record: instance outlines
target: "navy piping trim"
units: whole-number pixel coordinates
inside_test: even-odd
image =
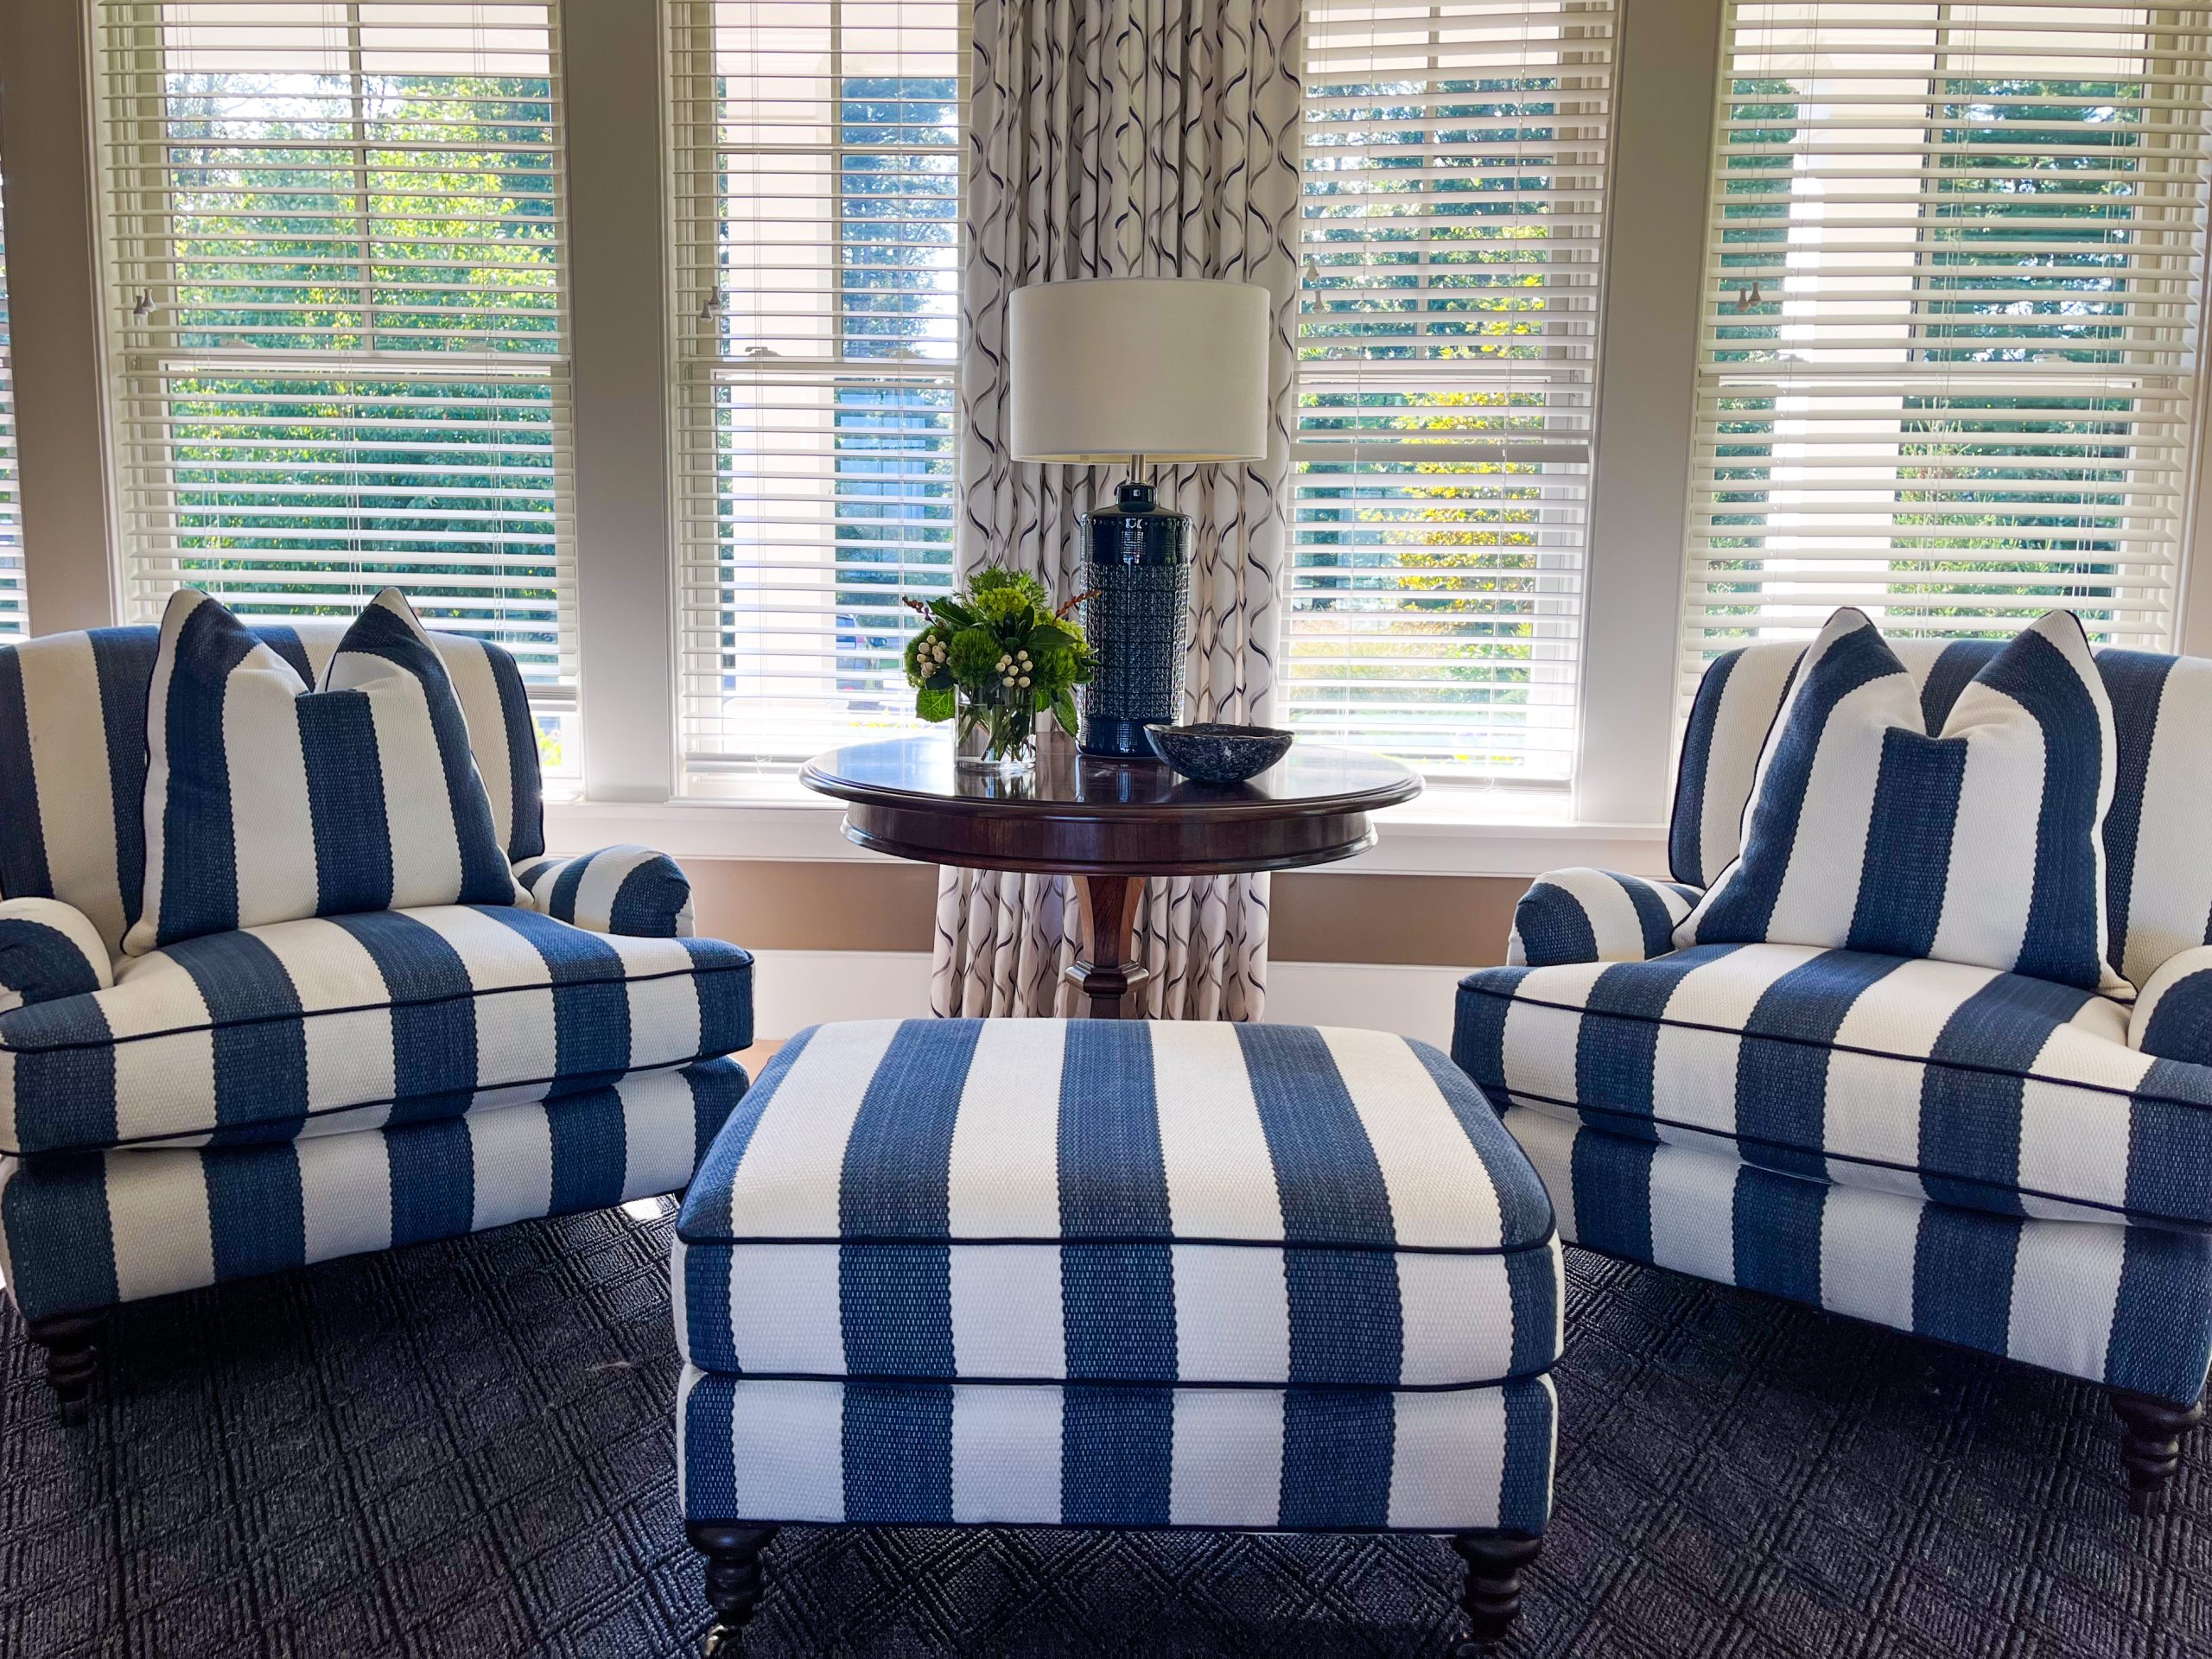
[[[896,1386],[974,1386],[1034,1389],[1070,1387],[1161,1390],[1195,1389],[1237,1392],[1309,1391],[1370,1395],[1460,1393],[1494,1389],[1547,1376],[1554,1367],[1549,1364],[1539,1370],[1520,1370],[1483,1380],[1427,1384],[1260,1381],[1129,1379],[1103,1377],[982,1377],[844,1372],[825,1373],[784,1371],[717,1371],[697,1366],[703,1376],[718,1376],[747,1382],[808,1382]]]
[[[1738,1027],[1592,1009],[1583,1006],[1499,992],[1462,981],[1461,989],[1469,994],[1604,1020],[1622,1020],[1743,1038],[1764,1043],[1786,1043],[1821,1051],[1846,1053],[1955,1072],[2037,1083],[2123,1099],[2212,1113],[2212,1103],[2018,1069],[1899,1053],[1859,1046],[1780,1033],[1747,1033]],[[2154,1055],[2145,1057],[2182,1065],[2191,1063]]]
[[[365,1004],[307,1010],[296,1014],[277,1013],[133,1033],[102,1039],[26,1046],[14,1046],[0,1036],[0,1050],[20,1055],[41,1055],[117,1048],[126,1043],[277,1023],[302,1023],[315,1019],[405,1008],[420,1008],[475,1001],[502,995],[569,988],[585,985],[633,985],[749,970],[755,965],[749,955],[743,963],[702,965],[644,975],[598,976],[594,978],[497,987],[422,999],[393,999]]]
[[[1491,1246],[1436,1246],[1319,1241],[1148,1235],[964,1237],[957,1236],[756,1236],[694,1238],[677,1234],[687,1248],[755,1246],[854,1246],[888,1248],[963,1246],[999,1247],[1111,1247],[1216,1246],[1292,1251],[1325,1251],[1385,1255],[1412,1255],[1478,1257],[1510,1255],[1548,1249],[1557,1236],[1555,1219],[1541,1236],[1524,1243]]]
[[[1200,1532],[1237,1534],[1323,1534],[1450,1537],[1491,1536],[1524,1539],[1540,1538],[1542,1534],[1480,1524],[1464,1527],[1395,1528],[1339,1525],[1178,1523],[1149,1519],[1141,1523],[1109,1526],[1085,1521],[1078,1529],[1099,1531]],[[738,1521],[692,1519],[690,1524],[775,1529],[784,1527],[865,1526],[872,1529],[900,1527],[922,1527],[932,1530],[1076,1530],[1066,1522],[964,1522],[945,1518],[912,1522],[862,1522],[828,1521],[814,1516],[786,1520],[752,1518]],[[1287,1385],[1294,1390],[1327,1392],[1338,1385]],[[1189,1385],[1158,1384],[1164,1389]]]
[[[1506,1097],[1509,1104],[1530,1101],[1570,1112],[1677,1129],[1744,1146],[1759,1146],[1949,1182],[1996,1194],[2035,1198],[2162,1225],[2171,1230],[2191,1233],[2212,1232],[2212,1219],[2173,1216],[2024,1185],[2000,1184],[1984,1176],[1954,1173],[1929,1167],[1754,1135],[1667,1117],[1587,1103],[1580,1103],[1498,1085],[1496,1091]],[[1741,1166],[1819,1185],[1835,1186],[1836,1183],[1744,1162]],[[1973,1211],[2008,1219],[2044,1219],[2014,1211]],[[1963,1208],[1923,1197],[1920,1201],[1953,1209]],[[1615,1135],[1610,1138],[1650,1145],[1641,1138]],[[1657,1143],[1694,1151],[1682,1142]],[[1539,1116],[1554,1117],[1554,1114],[1536,1110]]]

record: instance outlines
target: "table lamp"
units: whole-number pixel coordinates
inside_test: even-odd
[[[1083,466],[1128,462],[1115,505],[1081,515],[1086,635],[1096,658],[1095,677],[1084,690],[1079,747],[1084,754],[1153,759],[1142,729],[1147,722],[1179,721],[1189,623],[1189,517],[1158,505],[1146,465],[1255,460],[1266,454],[1270,293],[1256,284],[1179,278],[1102,278],[1043,283],[1014,291],[1009,304],[1010,439],[1016,461]]]

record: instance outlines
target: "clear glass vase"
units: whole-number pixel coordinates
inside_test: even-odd
[[[1002,777],[1026,776],[1033,770],[1036,758],[1036,717],[1033,698],[1027,689],[1000,686],[973,693],[959,692],[957,715],[956,764],[960,770]]]

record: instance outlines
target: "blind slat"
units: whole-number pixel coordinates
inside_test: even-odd
[[[575,683],[575,632],[559,31],[551,0],[94,0],[95,43],[116,383],[111,420],[124,518],[126,600],[136,616],[153,618],[176,584],[197,585],[257,617],[349,612],[385,584],[405,587],[431,626],[492,637],[513,651],[533,684],[554,695]]]
[[[953,576],[954,345],[957,321],[965,5],[944,0],[670,0],[671,111],[676,161],[677,454],[683,748],[689,771],[790,764],[840,742],[916,729],[902,656],[917,620],[901,600],[947,592]]]
[[[1316,737],[1397,754],[1433,772],[1560,784],[1571,775],[1574,739],[1614,14],[1609,0],[1317,0],[1306,11],[1303,281],[1286,692],[1289,722]]]
[[[12,396],[12,346],[9,327],[6,250],[3,234],[0,234],[0,641],[22,637],[28,631],[27,594],[22,539],[15,412]]]
[[[2006,634],[2054,606],[2074,607],[2100,639],[2154,648],[2169,645],[2195,416],[2208,167],[2205,12],[2105,0],[1731,0],[1710,200],[1682,679],[1684,696],[1713,656],[1745,640],[1809,634],[1836,605],[1863,607],[1891,632],[1945,637]]]

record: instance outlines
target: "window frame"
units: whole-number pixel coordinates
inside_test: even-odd
[[[28,636],[29,622],[22,527],[20,470],[11,368],[13,348],[7,281],[4,187],[0,187],[0,643]]]
[[[1472,379],[1514,397],[1514,409],[1541,410],[1541,435],[1427,437],[1397,442],[1360,430],[1350,411],[1332,416],[1327,404],[1308,402],[1332,396],[1421,397],[1450,384],[1458,358],[1428,354],[1429,342],[1459,337],[1440,327],[1464,313],[1357,309],[1360,296],[1402,292],[1402,289],[1332,284],[1333,264],[1329,253],[1391,246],[1392,215],[1331,214],[1330,202],[1363,200],[1364,190],[1344,197],[1313,186],[1345,176],[1357,187],[1390,181],[1387,167],[1316,168],[1332,146],[1309,147],[1301,162],[1300,316],[1294,398],[1300,420],[1292,447],[1281,690],[1286,724],[1306,727],[1319,740],[1343,743],[1394,722],[1411,744],[1450,742],[1455,729],[1448,719],[1423,717],[1447,697],[1408,695],[1397,716],[1360,721],[1352,692],[1363,668],[1402,660],[1419,671],[1439,665],[1451,649],[1399,658],[1384,652],[1361,664],[1360,632],[1418,640],[1420,632],[1360,629],[1356,621],[1314,632],[1338,640],[1343,710],[1333,721],[1323,711],[1327,697],[1299,696],[1299,618],[1362,615],[1357,603],[1339,613],[1326,604],[1332,571],[1354,575],[1386,546],[1410,546],[1402,514],[1417,489],[1396,464],[1440,464],[1474,470],[1442,474],[1440,481],[1471,480],[1466,518],[1457,521],[1478,535],[1497,532],[1493,547],[1522,554],[1520,564],[1497,567],[1498,574],[1527,584],[1513,590],[1529,607],[1524,702],[1524,719],[1479,717],[1488,704],[1473,702],[1464,735],[1520,731],[1510,760],[1490,766],[1423,765],[1417,755],[1383,745],[1426,772],[1432,789],[1573,791],[1579,760],[1597,420],[1618,87],[1622,11],[1618,0],[1562,0],[1556,11],[1557,81],[1548,148],[1559,180],[1548,181],[1546,200],[1576,213],[1594,198],[1597,222],[1585,236],[1552,230],[1549,219],[1517,221],[1547,226],[1541,270],[1553,294],[1541,357],[1487,357]],[[1545,99],[1517,87],[1487,99],[1482,92],[1438,93],[1435,85],[1498,79],[1475,67],[1459,73],[1432,68],[1408,103],[1510,105],[1503,116],[1451,116],[1414,124],[1452,128],[1541,123],[1527,107]],[[1333,541],[1311,490],[1378,502],[1379,529],[1348,542],[1353,562],[1338,566],[1320,562]],[[1515,42],[1485,29],[1499,15],[1476,4],[1455,13],[1451,0],[1433,0],[1431,46],[1444,46],[1437,29],[1468,31],[1470,39],[1494,39],[1504,64]],[[1379,352],[1351,355],[1341,348],[1358,336],[1325,330],[1331,321],[1356,324],[1368,319],[1410,318],[1410,337],[1384,335]],[[1309,64],[1303,130],[1325,132],[1327,106],[1347,97],[1341,71],[1320,84]],[[1326,17],[1325,5],[1308,16],[1306,44],[1351,48],[1360,35],[1357,19]],[[1455,241],[1446,233],[1418,244],[1427,257],[1471,249],[1495,256],[1506,240]],[[1440,191],[1414,198],[1386,194],[1384,202],[1418,200],[1444,207],[1473,205],[1476,194]],[[1384,56],[1418,20],[1409,15],[1392,16],[1383,29]],[[1508,170],[1452,169],[1444,178],[1511,182],[1518,176]],[[1370,137],[1350,146],[1351,154],[1377,160],[1387,140]],[[1452,275],[1452,264],[1440,259],[1415,268],[1421,277]],[[1506,599],[1504,609],[1462,613],[1475,619],[1512,613],[1516,601]],[[1503,284],[1452,291],[1510,297]],[[1378,69],[1374,83],[1422,78]],[[1495,495],[1478,493],[1486,476],[1504,485]],[[1471,682],[1476,690],[1500,690],[1509,679]],[[1352,299],[1353,307],[1330,309],[1331,297]],[[1510,666],[1509,659],[1478,659],[1493,670]],[[1535,313],[1489,310],[1484,316],[1522,316]],[[1308,419],[1340,431],[1306,430]],[[1396,130],[1402,119],[1394,114],[1378,124]],[[1484,474],[1489,467],[1537,469]],[[1522,402],[1541,387],[1541,404]],[[1370,597],[1394,591],[1369,585]],[[1395,589],[1402,605],[1410,588]]]
[[[833,285],[824,323],[836,349],[825,356],[771,356],[753,365],[721,350],[725,290],[717,257],[723,156],[821,157],[828,188],[829,270],[844,273],[853,222],[839,211],[847,158],[858,156],[950,156],[952,188],[950,265],[957,284],[964,280],[973,0],[955,0],[955,105],[960,115],[952,143],[940,147],[874,144],[846,138],[842,108],[826,139],[725,143],[716,121],[715,0],[661,0],[666,64],[670,325],[665,346],[671,422],[668,458],[677,667],[671,721],[678,796],[706,799],[784,796],[810,748],[797,734],[741,748],[716,749],[704,740],[728,720],[728,706],[710,715],[709,683],[727,677],[726,655],[743,656],[715,639],[725,607],[716,465],[733,448],[717,421],[716,393],[726,387],[816,389],[832,400],[851,386],[920,387],[941,395],[945,420],[942,461],[930,461],[927,475],[945,478],[950,504],[944,531],[948,575],[956,568],[961,289],[951,293],[952,350],[944,359],[849,355],[836,341],[847,288]],[[825,721],[827,741],[856,741],[930,729],[893,702],[879,728],[840,729]],[[819,615],[831,638],[832,676],[843,672],[835,642],[841,623],[835,553],[821,565],[833,601]],[[834,480],[843,452],[827,443],[819,454]],[[842,47],[835,11],[830,20],[833,65]],[[834,550],[836,519],[823,524]],[[770,575],[793,567],[772,563],[760,567]],[[893,685],[893,699],[904,702],[904,684]]]
[[[158,620],[164,596],[147,588],[138,563],[184,553],[181,545],[166,550],[150,525],[176,512],[178,460],[158,432],[174,418],[171,378],[249,367],[276,382],[368,381],[410,389],[461,378],[474,384],[543,385],[546,391],[548,537],[551,569],[554,673],[529,678],[530,698],[544,729],[574,736],[579,709],[580,613],[575,476],[575,408],[571,254],[576,240],[569,187],[563,0],[541,0],[546,29],[547,198],[551,207],[553,350],[394,351],[207,346],[179,340],[175,235],[168,222],[175,162],[168,100],[169,29],[164,0],[91,0],[86,13],[90,143],[100,276],[93,302],[102,309],[104,435],[110,494],[110,559],[118,620],[137,624]],[[359,0],[332,0],[344,13],[353,133],[312,149],[349,154],[357,192],[372,193],[376,152],[409,147],[379,143],[366,123],[365,89],[378,72],[366,63]],[[359,212],[359,268],[365,290],[378,263],[378,222],[365,202]],[[372,568],[350,593],[334,588],[327,604],[310,598],[305,614],[372,596],[378,579]],[[548,753],[548,777],[556,781],[574,776],[573,744],[563,743]],[[116,108],[118,83],[127,83],[141,112],[132,117]],[[154,204],[135,218],[109,208],[131,199]],[[395,307],[372,301],[362,309],[372,317]],[[393,563],[429,564],[435,556],[419,554]],[[117,43],[106,29],[144,37]],[[430,600],[430,626],[442,626]]]
[[[2002,67],[2006,51],[2035,60],[2053,48],[2003,41],[2003,18],[1904,14],[1893,26],[1846,15],[1829,28],[1872,30],[1868,60],[1853,69],[1789,74],[1794,102],[1815,110],[1835,81],[1852,111],[1827,123],[1801,112],[1776,179],[1794,181],[1827,149],[1846,157],[1835,195],[1791,190],[1779,216],[1725,218],[1733,162],[1729,116],[1769,94],[1734,90],[1763,25],[1735,17],[1755,0],[1726,0],[1707,209],[1706,282],[1698,313],[1695,442],[1713,457],[1697,463],[1687,516],[1675,702],[1685,709],[1707,661],[1731,645],[1727,604],[1701,599],[1700,581],[1727,569],[1732,539],[1756,542],[1751,638],[1809,638],[1835,603],[1900,607],[1903,630],[1951,639],[2024,624],[2048,607],[2078,602],[2098,635],[2134,649],[2178,650],[2211,607],[2190,576],[2209,439],[2204,360],[2208,138],[2197,137],[2186,176],[2158,164],[2177,149],[2160,117],[2195,106],[2160,92],[2112,101],[2137,118],[2131,125],[2076,116],[2073,130],[2137,138],[2093,151],[2057,145],[2126,182],[2126,216],[2104,219],[2086,207],[2097,198],[2056,168],[2003,175],[1970,163],[2038,155],[2058,124],[2042,110],[2005,135],[2006,111],[2032,97],[2062,108],[2096,102],[2087,89],[2024,93],[1985,86],[2030,78]],[[2176,60],[2203,64],[2204,25],[2184,27],[2173,8],[2120,1],[2042,25],[2091,38],[2094,61],[2125,63],[2131,34],[2139,37],[2146,88]],[[2000,205],[2048,198],[1957,188],[2017,175],[2056,183],[2062,200],[2011,264],[1956,257],[2008,226]],[[1759,245],[1726,239],[1730,229],[1763,231],[1781,251],[1758,262],[1801,286],[1789,322],[1781,296],[1745,288],[1735,307],[1751,318],[1731,336],[1726,290]],[[1886,549],[1826,553],[1878,499],[1892,515]],[[1810,494],[1814,504],[1776,530],[1768,496]],[[2068,244],[2048,225],[2082,207],[2077,224],[2109,236]],[[2177,480],[2144,530],[2142,477]],[[1764,22],[1789,46],[1828,20]],[[1764,540],[1796,534],[1808,548],[1795,564]],[[2194,298],[2177,300],[2171,276],[2195,257]],[[2120,250],[2119,264],[2066,263],[2061,253]],[[1854,130],[1913,133],[1870,152]],[[2007,391],[2018,371],[2045,383],[2028,393]],[[1804,195],[1847,211],[1796,213]],[[2012,448],[1980,435],[2021,425]],[[2109,270],[2105,286],[2065,277]],[[2000,467],[2020,474],[1974,490]],[[1947,200],[1981,213],[1939,213]],[[1826,259],[1831,224],[1841,258]],[[2039,434],[2055,459],[2037,463]],[[2129,78],[2098,73],[2081,86]],[[2010,562],[1985,553],[2018,547]]]
[[[1692,423],[1697,281],[1703,252],[1703,190],[1721,48],[1719,0],[1620,0],[1610,241],[1635,250],[1632,274],[1615,257],[1601,304],[1596,451],[1592,476],[1582,713],[1572,821],[1512,823],[1502,791],[1439,790],[1386,817],[1382,848],[1348,868],[1513,875],[1564,862],[1663,868],[1656,829],[1667,812]],[[787,779],[762,779],[753,804],[681,802],[674,775],[678,715],[667,409],[669,270],[661,190],[639,191],[638,149],[664,170],[664,120],[639,135],[639,86],[661,107],[662,0],[612,0],[561,12],[566,55],[577,472],[580,617],[586,770],[581,802],[551,809],[556,841],[579,846],[650,831],[687,856],[844,857],[834,804],[804,795]],[[37,632],[107,625],[118,611],[115,559],[86,558],[86,547],[116,547],[103,443],[101,219],[89,156],[85,8],[0,6],[0,45],[17,70],[0,118],[10,170],[6,212],[11,296],[19,316],[35,306],[41,327],[14,352],[28,572]],[[2198,420],[2181,649],[2212,655],[2212,571],[2199,572],[2194,549],[2212,533],[2212,421]],[[1590,843],[1573,825],[1606,826],[1611,838]],[[640,259],[660,267],[640,282]]]

